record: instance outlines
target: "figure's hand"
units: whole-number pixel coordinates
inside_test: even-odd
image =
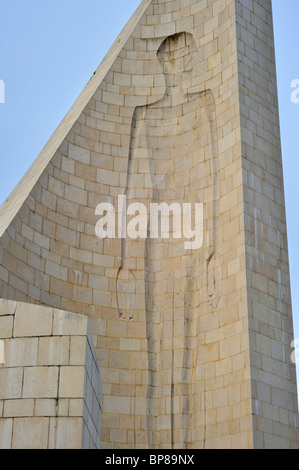
[[[208,295],[210,302],[210,303],[214,308],[215,310],[217,307],[219,302],[217,288],[216,283],[215,272],[216,268],[215,263],[215,257],[214,253],[210,255],[210,256],[207,263],[207,281]]]
[[[118,273],[117,278],[116,292],[117,294],[117,303],[119,315],[123,320],[129,321],[134,318],[134,313],[136,297],[136,280],[133,272],[129,269],[121,267]]]

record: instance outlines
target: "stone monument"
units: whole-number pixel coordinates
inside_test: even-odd
[[[298,448],[296,370],[291,360],[293,332],[272,19],[271,0],[143,0],[88,84],[23,179],[0,209],[0,339],[4,342],[5,362],[0,368],[0,447],[32,447],[32,435],[40,435],[39,447],[86,447],[116,449]],[[78,377],[78,391],[72,393],[74,377]]]

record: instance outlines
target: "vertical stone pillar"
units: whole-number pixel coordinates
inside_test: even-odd
[[[297,395],[295,366],[291,361],[293,329],[288,258],[288,252],[280,134],[271,0],[259,1],[236,1],[237,43],[242,153],[245,233],[246,275],[248,307],[251,387],[252,391],[253,439],[255,448],[282,448],[298,444],[297,421]]]

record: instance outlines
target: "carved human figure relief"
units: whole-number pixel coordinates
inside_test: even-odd
[[[126,194],[128,205],[137,202],[144,204],[150,213],[150,204],[160,207],[166,203],[170,209],[172,204],[182,207],[188,202],[193,209],[189,219],[195,221],[195,203],[203,203],[203,246],[197,249],[186,249],[186,233],[176,225],[174,214],[168,210],[169,237],[153,234],[150,215],[148,219],[148,232],[146,237],[135,240],[124,237],[122,247],[122,258],[117,280],[117,299],[120,318],[129,321],[140,320],[145,316],[148,360],[147,422],[149,448],[155,448],[166,440],[171,449],[175,442],[191,448],[196,439],[194,435],[195,424],[202,414],[203,386],[196,367],[204,361],[201,356],[204,346],[204,339],[201,333],[201,314],[206,314],[217,306],[218,297],[215,276],[215,262],[217,245],[218,184],[217,141],[214,95],[211,90],[203,88],[194,92],[189,92],[195,66],[198,62],[198,53],[193,35],[186,33],[180,33],[164,39],[157,53],[165,79],[165,94],[160,100],[152,104],[136,108],[133,114]],[[162,210],[161,226],[165,215]]]

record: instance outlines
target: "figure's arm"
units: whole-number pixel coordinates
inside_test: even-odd
[[[212,156],[212,170],[213,192],[213,219],[212,238],[210,242],[209,252],[207,258],[207,276],[208,294],[211,301],[215,304],[218,302],[215,275],[215,261],[218,238],[217,225],[219,209],[219,198],[220,194],[219,187],[219,176],[218,172],[219,168],[218,161],[218,142],[216,120],[216,109],[214,96],[211,90],[206,90],[202,96],[202,103],[208,120],[210,125],[211,146]]]
[[[123,237],[121,241],[121,255],[120,266],[118,271],[116,288],[117,294],[117,304],[120,317],[125,320],[132,320],[134,316],[135,303],[136,297],[136,278],[134,272],[134,259],[132,256],[134,244],[135,241],[128,237],[126,225],[123,228]],[[136,154],[136,150],[138,147],[138,141],[144,108],[142,107],[137,107],[134,112],[132,120],[128,162],[126,190],[125,189],[126,202],[131,202],[134,197],[134,176],[138,171],[138,158]],[[125,213],[124,215],[123,224],[125,224],[126,220]]]

